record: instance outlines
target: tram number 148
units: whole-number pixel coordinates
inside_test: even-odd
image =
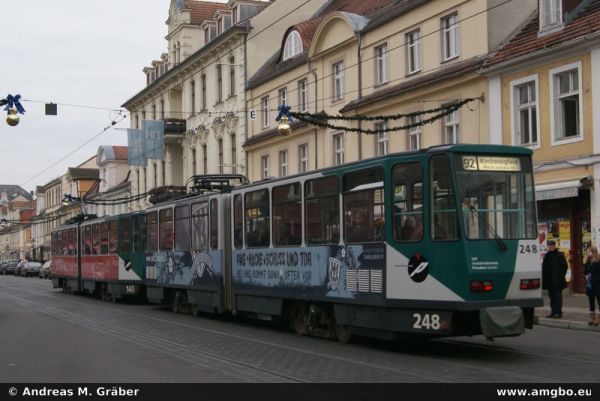
[[[413,313],[413,328],[417,330],[441,330],[441,320],[439,314],[435,314],[423,313],[425,314],[417,313]]]

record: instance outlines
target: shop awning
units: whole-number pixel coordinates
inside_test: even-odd
[[[582,186],[581,180],[572,180],[574,181],[569,181],[554,183],[536,185],[535,189],[536,191],[536,200],[539,201],[555,199],[574,197],[578,197],[578,191]]]

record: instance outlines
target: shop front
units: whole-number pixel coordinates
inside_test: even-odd
[[[538,228],[539,238],[543,256],[547,248],[545,243],[549,240],[554,240],[559,250],[564,253],[569,265],[567,276],[570,293],[585,293],[585,277],[583,271],[583,264],[587,249],[592,243],[590,200],[590,191],[582,180],[573,181],[553,184],[536,185],[536,196],[538,212]]]

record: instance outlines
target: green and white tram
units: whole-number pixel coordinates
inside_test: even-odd
[[[325,169],[311,173],[236,187],[230,192],[230,216],[231,259],[223,269],[230,270],[231,313],[263,318],[288,317],[295,332],[348,340],[352,334],[392,338],[404,333],[430,336],[483,335],[490,337],[521,335],[526,328],[532,328],[534,307],[541,306],[541,274],[531,154],[529,149],[491,145],[449,145],[413,152],[399,153]]]

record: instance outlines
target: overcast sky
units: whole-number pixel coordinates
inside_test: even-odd
[[[0,125],[0,184],[20,185],[27,190],[32,190],[65,173],[67,168],[76,166],[95,155],[100,145],[127,145],[126,131],[112,128],[54,167],[50,166],[101,132],[117,116],[109,111],[58,105],[58,116],[44,116],[44,103],[48,102],[107,108],[117,108],[145,86],[145,76],[141,70],[167,50],[166,40],[169,0],[20,0],[8,2],[0,13],[3,38],[0,48],[0,97],[21,94],[22,98],[43,103],[23,101],[26,113],[17,127],[9,127],[5,122],[6,112],[2,111]],[[128,118],[115,128],[129,128]]]

